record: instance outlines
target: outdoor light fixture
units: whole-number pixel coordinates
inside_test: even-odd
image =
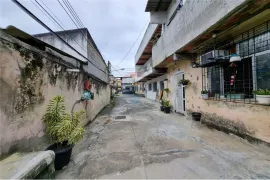
[[[80,70],[78,69],[66,69],[67,72],[80,72]]]
[[[232,62],[241,61],[241,57],[237,54],[233,54],[230,58],[230,62]]]

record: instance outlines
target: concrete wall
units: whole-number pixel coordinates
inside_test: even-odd
[[[57,34],[80,53],[86,57],[88,56],[87,51],[87,41],[85,40],[86,32],[82,33],[75,31],[70,31],[67,33],[65,33]],[[37,38],[69,54],[75,57],[84,61],[86,61],[86,59],[83,59],[80,55],[65,44],[54,35],[55,34],[49,33],[45,33],[47,34],[35,35],[36,39]]]
[[[58,35],[62,38],[74,48],[84,56],[88,58],[93,64],[92,64],[88,62],[88,66],[84,67],[89,73],[106,82],[108,82],[108,74],[103,72],[104,71],[107,72],[106,65],[103,59],[95,48],[93,44],[90,45],[90,38],[92,37],[89,37],[86,30],[78,31],[80,30],[76,30],[72,31],[67,31],[67,33],[58,33]],[[88,61],[86,59],[81,56],[76,52],[66,45],[61,41],[54,35],[49,33],[47,34],[36,35],[35,37],[61,50],[81,60],[86,61]],[[99,67],[100,69],[96,68]],[[100,70],[101,68],[103,71]],[[85,38],[87,37],[88,39]]]
[[[135,65],[137,61],[138,61],[144,50],[147,45],[152,37],[155,31],[158,26],[157,24],[149,24],[142,40],[135,56]]]
[[[146,98],[147,98],[154,100],[158,100],[158,98],[160,94],[160,81],[164,81],[166,79],[166,75],[165,75],[158,77],[144,83],[146,88],[145,87],[146,91]],[[157,82],[157,92],[153,91],[153,83],[156,82]],[[151,82],[152,86],[152,90],[150,91],[149,92],[148,86]],[[165,87],[166,89],[166,84]]]
[[[167,26],[164,32],[161,37],[158,41],[154,46],[152,50],[153,65],[154,67],[161,63],[164,59],[171,55],[181,48],[189,42],[194,39],[205,31],[221,19],[231,11],[246,0],[223,0],[203,1],[187,0],[182,8],[179,10],[169,26]]]
[[[41,51],[18,40],[0,31],[0,85],[1,89],[0,94],[0,113],[1,117],[0,132],[1,143],[0,156],[15,151],[21,151],[42,150],[49,144],[45,134],[45,127],[41,119],[46,109],[48,102],[57,95],[65,96],[67,109],[70,113],[72,107],[76,100],[80,99],[83,89],[84,82],[88,79],[87,73],[74,73],[66,72],[66,68],[77,68],[71,63],[66,63],[66,57],[60,55],[56,56],[57,53],[52,54],[47,51]],[[108,85],[92,79],[93,85],[92,91],[95,93],[95,99],[89,102],[88,106],[83,102],[75,106],[75,111],[86,109],[86,117],[80,122],[84,125],[90,122],[110,101],[110,89]],[[76,64],[75,59],[73,59],[75,65]]]
[[[87,50],[88,56],[87,56],[95,65],[95,66],[92,64],[88,62],[88,71],[89,73],[94,75],[105,82],[108,82],[109,80],[108,74],[107,71],[107,67],[103,59],[100,55],[94,48],[93,46],[88,43],[87,45],[88,51]],[[99,68],[99,69],[97,68],[98,66]],[[101,71],[102,70],[104,71]],[[104,73],[105,72],[107,73]]]
[[[183,60],[181,61],[177,61],[177,65],[171,65],[168,69],[168,86],[171,92],[168,98],[173,102],[175,97],[174,78],[174,74],[178,71],[185,71],[185,78],[190,80],[191,82],[186,88],[186,108],[188,113],[193,112],[202,112],[204,121],[212,123],[219,126],[223,126],[230,129],[237,129],[240,133],[247,134],[251,136],[262,140],[270,143],[270,106],[266,106],[260,105],[229,102],[225,102],[209,100],[205,100],[201,99],[202,81],[202,68],[193,68],[190,66],[191,60]]]

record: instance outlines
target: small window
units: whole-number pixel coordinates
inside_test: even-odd
[[[163,91],[164,89],[164,81],[160,81],[160,90]]]
[[[262,55],[256,56],[256,62],[257,82],[257,89],[270,89],[270,53],[267,53]]]
[[[157,90],[157,82],[154,82],[153,85],[153,91],[156,92]]]
[[[148,90],[151,91],[152,91],[152,84],[150,84],[152,83],[148,84]]]

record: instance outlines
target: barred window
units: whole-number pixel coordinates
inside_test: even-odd
[[[156,92],[157,92],[157,82],[154,82],[153,85],[153,91]]]
[[[256,97],[253,92],[254,90],[263,89],[270,89],[270,28],[269,30],[270,21],[269,21],[241,34],[229,42],[225,42],[223,46],[217,47],[213,52],[225,52],[229,49],[229,57],[224,53],[224,55],[219,57],[211,56],[211,58],[207,58],[206,56],[210,51],[201,56],[205,56],[206,61],[201,61],[201,67],[203,68],[202,75],[203,80],[202,85],[202,90],[208,90],[208,95],[209,99],[227,101],[250,103],[257,103]],[[230,62],[230,55],[236,53],[241,56],[241,61]]]
[[[152,91],[152,84],[150,82],[148,85],[148,90],[151,91]]]

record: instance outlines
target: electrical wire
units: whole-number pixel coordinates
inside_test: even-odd
[[[72,6],[69,2],[68,0],[64,0],[62,1],[66,2],[67,5],[70,9],[72,13],[73,11],[73,14],[78,23],[81,27],[85,27],[84,26],[82,22],[76,12]]]
[[[81,56],[97,68],[104,72],[106,75],[106,72],[98,67],[97,67],[86,57],[79,52],[73,47],[62,38],[49,27],[30,11],[17,0],[11,0],[17,5],[30,16],[36,21],[49,31],[59,38],[61,41],[73,50],[78,54]]]
[[[49,12],[36,0],[35,1],[39,6],[40,7],[44,10],[42,11],[45,11],[54,22],[58,24],[57,25],[67,34],[65,35],[69,35],[61,25],[49,14],[51,13],[47,13]],[[74,38],[73,39],[71,35],[70,37],[75,43],[76,41],[76,45],[77,43],[82,49],[83,50],[86,52],[87,52]],[[34,4],[32,0],[30,1]]]
[[[72,21],[75,25],[80,31],[81,33],[84,37],[88,43],[92,48],[97,50],[97,48],[95,48],[92,44],[92,42],[89,42],[88,38],[87,37],[84,33],[84,32],[80,30],[80,26],[79,28],[77,24],[79,22],[76,23],[71,16],[73,16],[72,13],[70,17],[70,15],[66,9],[59,0],[58,1],[58,2],[61,6]],[[101,57],[103,58],[101,54],[98,52]],[[100,67],[100,62],[99,61],[98,64]],[[93,62],[97,65],[96,63],[97,63],[96,61]],[[66,7],[66,4],[65,5]]]
[[[100,70],[105,73],[105,74],[104,73],[102,78],[104,78],[104,76],[106,76],[106,72],[103,71],[105,70],[101,69],[101,65],[99,62],[98,65],[96,61],[92,62],[90,62],[90,63]],[[62,26],[58,23],[57,22],[50,14],[48,14],[48,13],[42,5],[41,5],[35,0],[42,8],[42,9],[46,11],[47,14],[60,26]],[[61,22],[57,17],[50,9],[49,7],[45,5],[46,4],[42,2],[47,8],[57,19],[57,20]],[[92,46],[91,42],[90,44],[87,38],[84,34],[84,33],[80,31],[82,35],[86,38],[86,41],[94,48],[92,49],[96,49]],[[71,37],[81,48],[81,45],[76,42],[75,39],[72,38],[72,34]],[[65,29],[62,27],[61,27],[64,31],[65,33]],[[82,48],[86,53],[88,51],[86,50],[85,50]],[[66,13],[68,14],[67,11]],[[71,18],[70,15],[69,17]]]
[[[53,20],[54,21],[58,24],[58,27],[59,25],[61,29],[67,34],[67,33],[63,27],[50,15],[51,14],[47,12],[49,11],[46,11],[44,7],[40,4],[36,1],[38,0],[35,0],[38,5],[50,16]],[[71,39],[75,41],[86,53],[88,51],[84,49],[83,48],[73,37],[72,39],[72,35],[70,35]],[[48,8],[49,7],[45,5],[51,13],[58,19],[58,21],[62,22],[56,17],[56,15],[49,9],[51,8]],[[95,63],[95,67],[96,67],[99,69],[100,68],[100,65],[101,64],[97,65],[95,61],[94,65]],[[32,0],[31,2],[33,3]],[[106,74],[104,71],[103,72]],[[99,66],[98,68],[97,66],[98,66]]]
[[[139,34],[139,36],[138,36],[133,44],[129,50],[126,54],[122,59],[116,66],[117,67],[122,63],[129,54],[139,39],[139,38],[148,24],[148,21],[145,26],[143,28]]]
[[[42,1],[44,0],[40,0],[40,1],[50,12],[55,18],[56,19],[57,19],[60,24],[66,29],[67,29],[61,21],[62,20],[59,20],[57,16],[51,11],[53,10],[49,10],[51,9]],[[33,0],[31,0],[31,1],[32,1]]]

